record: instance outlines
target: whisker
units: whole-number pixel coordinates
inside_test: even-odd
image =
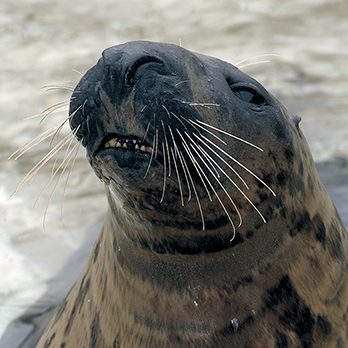
[[[266,223],[266,221],[262,214],[259,210],[253,203],[249,198],[240,188],[228,175],[222,168],[221,166],[214,161],[217,166],[225,176],[233,185],[243,196],[251,205],[256,211],[260,216],[264,223]],[[202,153],[205,157],[205,151],[198,145],[196,145],[202,152]]]
[[[184,173],[185,178],[187,186],[188,192],[188,197],[187,202],[189,202],[191,200],[192,196],[190,183],[187,176],[186,169],[188,172],[188,169],[184,158],[181,152],[181,151],[177,150],[179,149],[177,147],[176,150],[178,154],[179,159],[181,164],[182,170]]]
[[[187,170],[188,175],[190,179],[192,186],[196,199],[198,207],[200,212],[202,223],[202,229],[204,232],[205,228],[205,221],[203,212],[200,201],[195,185],[188,167],[186,162],[182,153],[181,154],[183,161],[184,164]]]
[[[166,185],[166,177],[167,173],[166,162],[166,155],[164,143],[162,141],[163,156],[164,160],[164,164],[163,179],[162,198],[161,196],[160,204],[161,203],[162,203],[164,198]]]
[[[37,145],[54,134],[58,128],[60,126],[56,126],[52,128],[49,128],[51,129],[45,131],[41,134],[24,145],[11,154],[8,158],[8,160],[12,159],[15,155],[16,157],[13,159],[16,160],[33,147]]]
[[[254,177],[268,189],[273,195],[273,196],[277,196],[276,195],[272,189],[260,178],[254,173],[240,162],[230,155],[225,151],[218,146],[210,140],[204,136],[202,136],[202,137],[215,147],[224,154],[231,159],[237,164],[245,170]],[[203,144],[205,144],[204,142]]]
[[[79,149],[78,142],[75,147],[76,149],[75,153],[73,157],[73,161],[71,165],[65,181],[64,187],[61,200],[61,218],[63,217],[64,203],[65,199],[65,195],[69,179],[71,175],[73,169],[75,165]]]
[[[66,90],[71,92],[74,91],[74,87],[70,85],[66,85],[62,84],[63,85],[48,85],[41,87],[47,92],[55,90]]]
[[[180,132],[177,129],[177,131],[183,142],[182,143],[185,149],[185,150],[189,157],[199,176],[204,187],[206,191],[210,201],[212,201],[212,198],[210,193],[206,185],[205,181],[201,175],[199,169],[201,169],[199,164],[194,157],[188,145]]]
[[[201,142],[216,156],[224,163],[228,166],[228,168],[232,170],[233,172],[240,180],[249,191],[249,187],[245,181],[237,171],[221,156],[213,149],[207,144],[203,142],[203,140],[198,137],[195,133],[192,134]],[[212,157],[211,159],[213,160]]]
[[[242,63],[243,65],[243,63],[251,60],[252,59],[256,59],[266,57],[280,57],[280,55],[276,54],[261,54],[259,55],[255,55],[257,56],[245,58],[233,64],[235,65],[235,66],[239,68]]]
[[[195,152],[202,162],[212,175],[215,179],[230,201],[236,211],[239,218],[239,223],[238,227],[242,226],[242,218],[239,210],[232,198],[223,185],[210,168],[203,159],[199,153],[195,148],[194,146],[199,147],[194,143],[195,142],[191,143],[191,147]],[[235,227],[231,217],[227,211],[225,207],[224,209],[229,219],[232,224],[234,231]],[[212,187],[214,186],[210,184],[216,196],[218,197],[216,190]],[[220,203],[223,205],[221,201]]]
[[[187,128],[186,126],[181,120],[175,113],[171,112],[172,115],[183,125],[186,130]]]
[[[58,137],[63,127],[68,120],[72,120],[76,113],[81,109],[82,105],[80,105],[76,110],[69,115],[68,116],[59,126],[56,131],[56,132],[53,136],[50,143],[49,147],[51,147],[55,139],[56,138]],[[87,120],[87,127],[89,130],[88,121],[88,117]],[[74,129],[73,135],[74,134],[76,134]],[[80,127],[81,126],[77,127],[80,128]]]
[[[159,142],[158,135],[158,129],[156,126],[155,136],[155,140],[156,138],[155,143],[155,147],[154,152],[155,150],[155,154],[154,158],[156,159],[158,154],[158,140]]]
[[[186,101],[180,100],[176,98],[175,98],[172,100],[176,100],[183,104],[187,104],[191,106],[196,106],[211,107],[211,106],[215,107],[219,107],[220,105],[221,104],[213,103],[204,103],[198,102]]]
[[[259,150],[259,151],[263,151],[263,149],[243,139],[239,137],[229,133],[223,130],[208,124],[202,121],[198,120],[195,121],[197,122],[208,127],[217,131],[221,133],[229,136],[244,143],[253,147]]]
[[[192,120],[189,120],[187,121],[197,126],[202,129],[206,132],[210,134],[225,145],[227,145],[227,143],[215,134],[207,129],[203,127],[203,126],[196,122]]]
[[[210,163],[211,167],[214,171],[217,177],[220,178],[220,174],[215,167],[213,161],[212,163],[212,159],[210,155],[208,155],[207,158],[208,162]],[[194,132],[193,134],[195,134]]]
[[[43,218],[43,227],[45,230],[46,215],[47,217],[48,208],[52,199],[54,193],[61,179],[65,172],[67,167],[69,164],[76,147],[78,147],[79,143],[76,143],[65,159],[61,162],[60,166],[56,169],[56,171],[52,177],[51,176],[50,182],[63,165],[65,162],[65,164],[60,175],[53,188],[48,199],[45,210]],[[68,146],[70,147],[74,137],[73,137],[70,142]]]
[[[263,60],[265,61],[260,61],[246,64],[242,65],[241,65],[237,68],[242,69],[249,66],[258,65],[263,64],[270,63],[273,61],[267,60]]]
[[[149,171],[153,158],[154,154],[155,141],[155,137],[154,135],[153,140],[152,150],[148,166],[144,176],[144,180],[145,179]]]
[[[144,136],[142,140],[142,143],[145,141],[149,128],[152,121],[151,119],[148,123]]]
[[[69,138],[73,137],[73,133],[72,135],[71,133],[66,136],[60,141],[36,164],[34,166],[24,177],[19,183],[14,193],[18,192],[25,182],[29,181],[51,158],[57,153],[61,150],[61,148],[65,146],[69,140]]]
[[[68,160],[72,154],[73,151],[78,144],[75,144],[73,150],[69,152],[72,143],[75,137],[71,137],[68,142],[67,141],[64,145],[68,144],[66,151],[66,153],[63,159],[57,168],[56,167],[56,163],[57,165],[58,157],[55,161],[51,171],[51,176],[49,180],[42,189],[38,196],[37,197],[33,206],[35,207],[37,204],[40,198],[50,184],[53,180],[59,171],[65,164],[66,162],[70,162]],[[58,180],[54,186],[53,190],[50,195],[50,197],[52,196],[57,186],[57,185],[60,180],[61,176],[60,176]],[[64,171],[60,174],[62,175],[63,172],[64,175]],[[50,198],[49,201],[50,203]]]
[[[167,114],[169,119],[171,119],[171,116],[169,111],[166,107],[165,105],[161,104],[161,105],[165,110]]]
[[[165,126],[164,125],[163,120],[161,120],[165,142],[167,152],[168,160],[168,177],[172,176],[171,175],[171,163],[170,159],[169,146],[166,134]]]
[[[40,116],[42,116],[42,118],[40,121],[41,124],[51,113],[69,105],[70,103],[70,99],[67,101],[65,101],[57,103],[47,108],[43,111],[41,112]]]
[[[181,181],[179,174],[178,167],[177,168],[176,156],[175,156],[173,151],[171,147],[171,150],[173,158],[175,168],[178,180],[179,187],[181,198],[182,206],[184,206],[184,201],[182,188]],[[174,147],[177,154],[179,153],[178,150],[175,139],[174,138],[172,130],[170,126],[168,124],[168,128],[170,132]]]
[[[172,146],[170,149],[172,154],[174,165],[175,168],[178,181],[179,188],[181,199],[181,205],[184,206],[184,202],[183,193],[182,189],[181,182],[178,169],[177,164],[173,150]]]

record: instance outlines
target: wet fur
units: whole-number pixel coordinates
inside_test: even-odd
[[[201,215],[194,198],[182,208],[177,176],[167,177],[167,191],[161,204],[163,169],[157,162],[152,163],[147,180],[139,180],[138,168],[115,171],[116,165],[112,156],[94,157],[92,149],[101,138],[101,129],[111,132],[122,129],[132,133],[144,134],[147,123],[134,117],[142,107],[132,94],[122,101],[114,100],[109,96],[119,92],[108,82],[100,85],[100,101],[108,112],[95,114],[94,126],[87,131],[86,120],[88,114],[90,123],[96,107],[86,101],[86,114],[80,113],[71,123],[78,137],[86,147],[91,164],[96,173],[106,183],[109,208],[101,234],[83,274],[69,293],[39,342],[38,347],[307,347],[344,347],[348,345],[348,242],[347,233],[325,189],[320,182],[304,137],[298,126],[298,119],[292,120],[274,98],[265,93],[275,111],[272,121],[247,119],[260,124],[248,124],[251,139],[265,150],[263,154],[221,136],[228,144],[229,150],[258,174],[263,182],[248,174],[243,176],[250,187],[249,197],[268,222],[265,224],[255,210],[241,196],[236,202],[244,221],[233,233],[230,222],[217,200],[210,201],[203,186],[196,181],[197,189],[206,223],[206,230],[202,230]],[[211,97],[218,94],[223,87],[215,87],[210,95],[199,81],[203,78],[191,64],[192,60],[207,70],[228,69],[229,65],[211,58],[193,54],[176,46],[143,42],[134,42],[105,51],[103,64],[113,66],[107,59],[127,52],[128,56],[157,55],[167,60],[167,53],[183,58],[181,81],[189,80],[192,95],[186,98],[196,102],[214,102]],[[204,121],[224,129],[234,130],[230,123],[237,123],[236,131],[244,132],[240,127],[243,119],[228,121],[214,107],[199,113],[194,108],[184,108],[186,115],[204,116]],[[72,113],[86,99],[86,84],[98,70],[93,68],[84,82],[77,87],[82,99],[72,106]],[[226,241],[217,245],[217,251],[196,253],[197,248],[205,249],[204,238],[212,243],[217,237]],[[226,179],[223,184],[235,198],[238,193]],[[262,182],[270,186],[276,193],[275,198]],[[232,207],[225,196],[223,203],[232,211]],[[123,79],[116,80],[118,88],[123,88]],[[231,213],[233,221],[237,222],[237,213]],[[149,164],[142,164],[143,173]],[[180,93],[189,93],[183,88]]]

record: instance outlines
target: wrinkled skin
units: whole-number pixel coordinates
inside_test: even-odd
[[[103,229],[83,275],[70,292],[40,341],[39,346],[50,347],[302,347],[344,347],[348,345],[348,275],[347,271],[348,247],[347,233],[328,195],[320,182],[304,137],[300,130],[298,117],[289,117],[284,107],[257,82],[233,66],[218,59],[190,52],[178,46],[146,42],[132,42],[106,49],[98,63],[87,72],[76,87],[71,100],[70,119],[71,128],[86,149],[88,159],[97,176],[105,183],[109,206]],[[139,149],[108,146],[115,137],[123,144],[127,138],[138,143]]]

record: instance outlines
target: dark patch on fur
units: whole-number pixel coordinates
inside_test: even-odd
[[[277,182],[277,186],[283,187],[286,184],[288,176],[288,173],[284,171],[282,171],[278,173],[276,177]]]
[[[48,338],[47,339],[44,344],[44,348],[48,348],[52,345],[51,344],[53,341],[56,335],[56,332],[55,332]]]
[[[98,240],[98,242],[95,246],[94,250],[93,263],[95,263],[97,259],[99,253],[100,247],[100,243]]]
[[[288,346],[288,340],[287,336],[283,333],[276,330],[276,348],[287,348]]]
[[[255,230],[259,230],[261,228],[262,224],[260,223],[259,223],[255,225]]]
[[[90,338],[89,347],[92,348],[97,348],[97,345],[98,337],[100,334],[101,333],[100,326],[99,312],[96,312],[90,329]]]
[[[306,229],[308,225],[310,222],[310,215],[307,213],[309,212],[306,212],[302,214],[297,220],[294,227],[294,230],[290,231],[290,235],[293,236],[294,236]]]
[[[118,337],[115,337],[112,347],[115,348],[121,348],[121,346],[118,340]]]
[[[329,251],[332,256],[338,260],[342,260],[344,252],[343,251],[342,242],[340,234],[335,225],[336,224],[331,224],[330,228],[331,230],[329,234],[330,236],[327,240],[326,244]]]
[[[288,162],[292,162],[293,160],[294,154],[292,150],[288,149],[287,148],[284,152],[285,157]]]
[[[300,175],[303,176],[304,172],[304,167],[302,162],[300,162],[298,170]]]
[[[66,343],[64,342],[62,342],[60,346],[60,348],[65,348],[66,347]]]
[[[324,245],[325,245],[326,237],[326,229],[321,217],[319,217],[321,216],[317,214],[313,217],[312,221],[314,229],[315,236],[318,241]]]
[[[280,209],[279,210],[280,216],[285,219],[286,219],[287,214],[287,210],[283,203],[283,201],[278,197],[276,197],[275,200],[275,204],[276,208]]]
[[[292,196],[294,195],[298,192],[303,192],[304,190],[304,183],[302,177],[299,176],[295,174],[293,174],[290,183],[289,181],[288,190],[290,196]]]
[[[266,306],[273,311],[278,314],[279,321],[282,325],[296,333],[300,340],[302,348],[308,348],[312,347],[312,338],[315,320],[309,308],[301,299],[294,288],[289,277],[285,276],[280,280],[279,284],[268,291],[268,296],[266,300]]]
[[[339,337],[336,341],[336,348],[346,348],[344,345],[342,338]]]
[[[321,333],[322,333],[325,335],[330,335],[332,331],[332,327],[330,323],[325,317],[319,316],[318,315],[317,322],[317,326]]]
[[[246,237],[247,239],[251,239],[253,237],[254,233],[254,231],[252,230],[247,230],[246,233]]]
[[[72,309],[64,332],[66,335],[70,330],[71,328],[78,310],[80,310],[87,294],[90,286],[90,278],[86,279],[86,274],[85,274],[82,279],[81,284]]]
[[[268,196],[268,194],[264,192],[261,192],[259,195],[260,202],[263,202],[267,200]]]
[[[248,284],[252,283],[253,279],[251,275],[250,275],[242,277],[240,280],[235,281],[232,285],[233,290],[236,291],[237,291],[240,286],[244,286]]]

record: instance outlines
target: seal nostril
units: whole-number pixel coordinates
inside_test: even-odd
[[[137,70],[138,69],[143,65],[150,63],[156,63],[163,64],[162,60],[154,56],[143,56],[135,61],[127,70],[125,76],[125,83],[128,87],[129,86],[133,83],[134,76]]]

